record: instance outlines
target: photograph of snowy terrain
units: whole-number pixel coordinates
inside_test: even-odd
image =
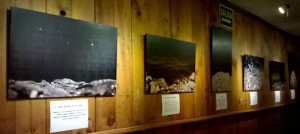
[[[264,87],[264,58],[247,55],[244,55],[243,58],[243,81],[244,91],[253,91],[262,90]]]
[[[285,80],[284,76],[285,68],[284,70],[285,66],[284,63],[274,61],[270,61],[269,65],[270,77],[270,89],[273,90],[284,90],[285,86]]]
[[[12,99],[45,98],[89,96],[112,96],[116,94],[116,67],[117,45],[117,28],[78,20],[37,12],[19,8],[12,7],[11,13],[10,42],[8,45],[8,53],[7,98]]]
[[[297,89],[297,85],[298,83],[297,79],[296,74],[298,74],[297,68],[298,66],[298,62],[297,53],[293,52],[288,52],[288,64],[289,80],[289,89]]]
[[[169,38],[166,38],[150,34],[146,34],[145,37],[145,94],[156,93],[172,93],[189,92],[193,92],[195,87],[195,51],[196,44],[192,43],[181,41]]]
[[[232,87],[232,38],[232,34],[231,32],[224,29],[219,28],[215,27],[211,27],[211,84],[212,92],[222,92],[231,91]]]

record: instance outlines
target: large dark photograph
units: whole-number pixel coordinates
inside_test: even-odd
[[[298,73],[297,69],[298,67],[298,62],[297,53],[293,52],[288,52],[288,64],[289,80],[289,89],[297,89],[298,79],[297,81],[297,76],[296,76]]]
[[[219,92],[230,91],[232,87],[232,38],[232,34],[231,32],[224,29],[219,28],[215,27],[212,27],[211,30],[211,81],[212,91],[215,92]]]
[[[116,69],[117,35],[117,29],[113,27],[87,22],[72,19],[23,9],[12,7],[11,14],[10,45],[8,43],[8,93],[7,91],[8,98],[44,98],[63,97],[86,96],[111,96],[116,94]]]
[[[262,90],[264,86],[264,58],[248,55],[244,55],[243,58],[243,81],[244,91],[253,91]]]
[[[270,78],[270,86],[271,90],[283,90],[285,88],[285,84],[284,71],[285,71],[284,67],[284,63],[272,61],[271,60],[269,64]]]
[[[193,92],[195,87],[195,49],[196,45],[193,43],[186,42],[168,38],[166,38],[149,34],[145,34],[145,93],[168,93],[189,92]]]

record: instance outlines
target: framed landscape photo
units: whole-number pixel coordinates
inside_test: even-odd
[[[195,49],[196,45],[193,43],[162,37],[150,34],[146,34],[145,37],[145,94],[156,93],[174,93],[189,92],[193,92],[195,87]]]
[[[255,91],[262,90],[264,87],[264,58],[249,55],[245,55],[242,57],[243,67],[243,91]]]
[[[293,52],[288,52],[288,65],[289,81],[289,89],[297,89],[298,82],[297,78],[298,70],[297,71],[298,66],[298,62],[297,53]]]
[[[9,99],[30,98],[45,98],[89,96],[112,96],[116,94],[116,73],[117,39],[117,28],[88,22],[33,11],[14,7],[12,7],[11,11],[10,44],[8,44],[8,75],[7,96]]]
[[[284,74],[285,70],[284,63],[274,61],[270,61],[269,63],[270,79],[270,89],[273,90],[283,90],[285,87],[285,76],[284,78],[285,72]]]
[[[231,32],[224,29],[219,28],[215,27],[211,27],[211,84],[212,92],[226,92],[231,91],[232,87],[232,34]]]

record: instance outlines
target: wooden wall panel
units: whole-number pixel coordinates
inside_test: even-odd
[[[172,38],[184,41],[191,42],[192,42],[192,8],[190,8],[192,4],[192,0],[172,0],[171,3],[171,34]],[[175,119],[189,118],[193,118],[194,116],[194,93],[181,93],[180,96],[180,107],[181,115]],[[197,75],[195,75],[195,78],[197,78]],[[195,72],[196,74],[196,69]]]
[[[6,45],[7,25],[6,21],[7,15],[7,1],[2,0],[1,2],[0,0],[0,58],[0,107],[0,133],[11,134],[9,133],[13,134],[16,133],[15,110],[15,102],[13,101],[7,101],[6,98],[6,53],[7,55],[6,49],[7,49]]]
[[[47,13],[56,15],[60,15],[60,11],[63,11],[61,10],[65,11],[66,15],[64,16],[68,17],[72,17],[72,0],[47,0],[46,6],[47,4],[46,10],[47,8]]]
[[[161,94],[144,94],[144,57],[144,35],[147,33],[154,34],[165,37],[171,37],[170,11],[170,0],[150,0],[152,1],[144,0],[133,0],[132,13],[132,38],[133,60],[133,76],[134,80],[133,84],[133,88],[134,108],[133,106],[134,115],[137,114],[138,116],[134,118],[134,123],[138,125],[144,124],[155,123],[165,121],[169,121],[173,119],[173,116],[166,116],[162,117],[161,110]]]
[[[143,46],[144,40],[144,34],[146,30],[147,26],[146,21],[147,23],[146,0],[132,0],[132,49],[132,53],[133,63],[132,61],[133,75],[133,103],[133,124],[136,125],[141,125],[145,124],[145,108],[149,106],[150,105],[145,105],[145,101],[144,101],[146,96],[144,90],[144,44]]]
[[[210,26],[219,26],[219,3],[211,0],[83,0],[0,0],[0,6],[0,124],[0,133],[7,134],[17,134],[21,133],[36,134],[49,133],[49,107],[50,101],[63,99],[11,100],[6,100],[6,67],[7,29],[6,25],[7,19],[6,11],[10,9],[10,5],[56,15],[59,15],[61,10],[66,11],[66,17],[118,27],[117,68],[117,94],[113,97],[94,97],[72,98],[70,99],[89,99],[89,128],[63,132],[60,133],[89,133],[122,128],[128,128],[152,124],[205,117],[211,115],[268,107],[296,102],[290,100],[290,89],[281,90],[281,103],[274,103],[274,91],[270,91],[269,76],[269,61],[274,60],[286,63],[285,70],[287,74],[287,51],[299,52],[298,40],[294,37],[280,31],[251,15],[239,10],[234,11],[234,29],[224,28],[231,31],[233,36],[232,71],[233,88],[231,92],[227,92],[228,102],[228,109],[216,111],[215,93],[211,93],[210,76]],[[177,115],[161,116],[161,94],[144,94],[144,37],[145,33],[196,43],[196,85],[194,93],[180,93],[181,102],[181,113]],[[158,128],[140,133],[202,133],[206,134],[217,133],[260,133],[264,131],[275,133],[283,130],[278,121],[284,121],[283,112],[266,116],[252,116],[248,119],[238,116],[232,120],[226,117],[193,124],[178,125],[174,127]],[[258,92],[258,105],[250,106],[249,92],[243,92],[242,69],[242,62],[241,55],[248,54],[265,58],[265,85],[264,90]],[[266,131],[264,127],[273,127],[277,129]],[[300,92],[296,92],[296,97],[299,101]],[[286,73],[285,77],[287,85],[289,77]]]
[[[116,126],[116,102],[115,97],[97,97],[96,100],[96,131],[101,131],[105,130],[114,129]],[[96,23],[103,24],[111,26],[114,26],[114,0],[96,0],[95,3],[95,17]],[[119,90],[119,88],[116,89]]]
[[[94,4],[95,6],[94,2],[96,1],[92,0],[83,0],[85,1],[79,0],[72,0],[72,18],[76,19],[85,20],[83,21],[95,22],[95,16],[94,11],[95,13]]]
[[[133,125],[133,116],[132,110],[133,112],[132,80],[132,57],[131,34],[131,0],[115,0],[114,5],[114,24],[118,29],[118,37],[117,60],[117,82],[116,105],[116,127],[119,128],[131,126]]]
[[[46,131],[46,100],[23,100],[15,101],[15,113],[16,133],[18,134],[39,133],[45,133]],[[34,0],[28,0],[24,1],[20,0],[12,0],[10,3],[11,6],[13,6],[27,9],[41,12],[45,12],[46,7],[45,6],[45,1],[43,0],[38,1]]]
[[[195,117],[199,117],[211,114],[214,109],[215,109],[214,98],[213,94],[211,93],[210,86],[210,62],[206,62],[210,60],[210,44],[209,25],[210,27],[209,20],[209,0],[193,0],[192,3],[192,38],[194,43],[195,41],[196,45],[196,76],[195,83],[196,81],[194,96],[194,111]]]
[[[88,0],[84,1],[70,0],[59,1],[53,0],[48,0],[47,3],[47,13],[56,15],[60,15],[60,11],[62,11],[62,10],[66,12],[66,17],[71,17],[75,19],[78,19],[87,21],[94,22],[94,5],[93,1]],[[77,99],[88,99],[89,107],[89,124],[88,128],[84,129],[73,130],[71,131],[61,132],[62,133],[74,133],[78,134],[94,132],[96,124],[95,123],[95,97],[83,97]],[[49,120],[50,114],[50,102],[52,101],[69,100],[71,99],[63,99],[59,98],[61,99],[47,99],[47,112],[46,110],[47,118],[47,133],[50,133],[50,118]],[[71,98],[72,100],[77,98]],[[57,134],[61,133],[59,132],[57,133]]]

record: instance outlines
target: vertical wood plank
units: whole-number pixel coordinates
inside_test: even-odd
[[[192,33],[193,31],[192,36],[193,40],[196,44],[196,73],[194,99],[194,111],[195,117],[199,117],[207,115],[214,109],[214,105],[212,97],[214,95],[211,93],[210,86],[210,51],[210,42],[209,37],[210,39],[209,25],[210,27],[209,20],[209,14],[208,7],[209,9],[208,3],[209,5],[208,0],[193,0],[192,3]]]
[[[71,10],[72,12],[72,18],[91,22],[95,22],[94,7],[94,0],[83,0],[85,1],[79,0],[72,0]],[[95,117],[96,118],[95,114],[96,110],[95,106],[96,102],[95,97],[85,97],[80,99],[88,99],[89,120],[88,124],[89,124],[87,129],[84,129],[73,131],[74,134],[85,133],[95,132],[96,121]]]
[[[234,13],[234,29],[232,32],[232,63],[233,61],[232,70],[232,98],[228,98],[231,100],[232,100],[233,108],[235,110],[241,110],[245,109],[246,103],[246,94],[249,94],[245,92],[243,92],[243,81],[242,75],[243,77],[242,70],[242,56],[245,52],[243,51],[245,50],[244,47],[247,43],[247,42],[242,43],[241,40],[241,38],[245,37],[246,33],[248,32],[247,29],[239,30],[241,28],[246,28],[245,25],[248,25],[249,22],[245,21],[243,21],[244,18],[238,13]]]
[[[15,127],[16,129],[15,118],[15,102],[11,101],[8,101],[6,95],[7,94],[6,89],[6,61],[6,55],[7,55],[6,51],[7,47],[6,43],[7,39],[6,40],[7,32],[7,27],[6,29],[7,23],[7,8],[8,2],[5,0],[1,0],[0,3],[0,110],[0,133],[7,134],[15,134],[16,132]]]
[[[192,42],[192,9],[190,8],[192,4],[191,0],[172,0],[171,3],[171,32],[172,38],[189,42]],[[183,115],[174,119],[190,118],[194,118],[194,93],[181,93],[180,95],[181,111],[181,115]]]
[[[116,102],[115,97],[96,97],[96,131],[101,131],[105,130],[114,129],[116,126],[116,122],[115,124],[116,118]],[[96,23],[103,24],[111,26],[114,26],[114,0],[96,0],[95,3],[95,17]],[[119,88],[117,86],[117,95],[118,93]],[[119,81],[119,79],[116,80]]]
[[[117,59],[117,82],[116,105],[116,128],[128,127],[133,125],[133,117],[132,110],[133,112],[132,85],[132,67],[131,32],[131,0],[115,0],[114,7],[114,24],[118,29],[118,36]]]
[[[94,7],[94,0],[72,0],[72,18],[77,19],[83,20],[86,21],[95,22]]]
[[[60,11],[63,10],[66,12],[66,16],[69,17],[71,17],[72,9],[72,0],[47,0],[46,7],[46,11],[48,14],[59,15],[60,15]],[[47,111],[46,109],[47,117],[47,128],[46,132],[49,134],[50,132],[50,102],[52,101],[63,100],[65,99],[47,99]],[[72,133],[72,131],[68,131],[64,132],[60,132],[54,134]]]
[[[146,96],[145,97],[144,84],[144,33],[146,32],[146,28],[147,14],[145,7],[146,1],[144,0],[132,0],[132,57],[133,61],[132,65],[133,71],[133,102],[133,121],[134,125],[143,125],[145,122],[144,114],[145,107],[149,106],[145,106],[145,102],[144,100]]]
[[[56,15],[60,15],[60,11],[65,11],[66,15],[64,16],[68,17],[72,17],[72,0],[47,0],[47,4],[46,2],[47,7],[46,10],[47,8],[47,13]]]
[[[46,121],[45,123],[46,117],[46,101],[45,99],[42,99],[38,100],[24,100],[16,101],[16,132],[17,134],[36,133],[46,133]],[[11,1],[11,6],[14,6],[27,9],[41,12],[45,12],[45,0],[39,0],[41,1],[33,0],[28,0],[24,1],[20,0],[15,0]]]
[[[84,1],[72,0],[65,0],[61,1],[55,0],[48,0],[47,3],[47,13],[53,14],[55,15],[59,15],[59,11],[63,10],[67,13],[66,17],[70,17],[86,21],[94,22],[94,1],[88,0]],[[70,99],[72,100],[77,99],[88,99],[89,115],[89,124],[88,128],[75,130],[68,131],[59,133],[71,133],[78,134],[94,132],[96,124],[95,123],[95,97],[85,97],[81,98],[72,98]],[[50,101],[60,100],[71,100],[67,99],[47,99],[47,133],[50,133],[50,118],[49,120],[50,114]]]
[[[141,33],[142,36],[146,33],[155,34],[156,35],[166,37],[171,37],[171,33],[170,12],[170,1],[168,0],[152,0],[150,1],[145,1],[145,9],[146,9],[144,14],[147,18],[145,23],[146,27],[146,31],[144,31],[145,33]],[[173,117],[172,115],[168,116],[162,116],[161,95],[159,94],[147,94],[149,95],[145,95],[145,99],[144,102],[146,106],[144,108],[144,114],[145,124],[157,123],[158,122],[170,121],[174,118]],[[141,44],[139,45],[143,45],[145,44]]]
[[[44,12],[46,11],[46,0],[11,0],[11,5],[14,6],[21,8],[23,8],[35,11]]]

